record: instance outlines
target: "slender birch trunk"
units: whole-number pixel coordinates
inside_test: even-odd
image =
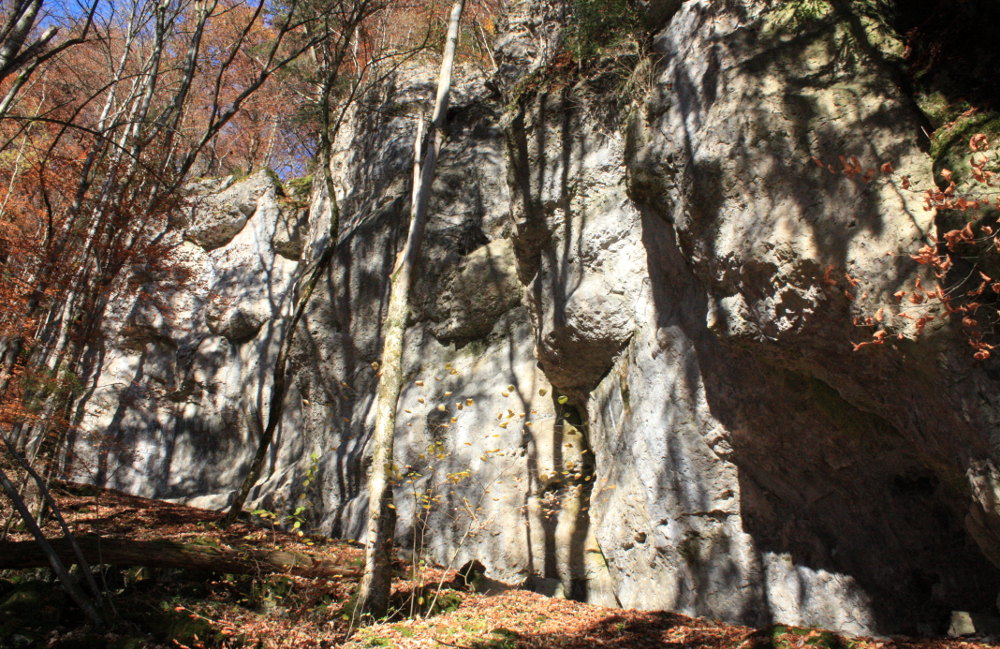
[[[427,208],[438,155],[442,144],[456,47],[465,0],[455,0],[451,13],[427,149],[420,163],[423,136],[422,129],[418,130],[415,148],[414,184],[409,233],[390,280],[390,295],[384,326],[384,342],[377,399],[373,457],[369,485],[369,506],[364,575],[361,582],[358,599],[358,612],[382,617],[388,609],[391,581],[390,560],[395,524],[392,487],[394,434],[397,405],[403,379],[402,356],[406,321],[409,315],[409,298],[414,270],[421,246],[427,218]]]

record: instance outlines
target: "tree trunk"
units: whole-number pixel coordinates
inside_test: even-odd
[[[394,435],[397,403],[403,380],[402,355],[406,322],[409,315],[409,299],[413,273],[419,253],[427,218],[427,210],[438,154],[442,144],[456,47],[465,0],[455,0],[451,13],[426,155],[421,165],[422,129],[417,132],[415,151],[414,184],[409,232],[390,281],[390,294],[384,326],[384,339],[373,441],[373,458],[369,483],[369,507],[364,572],[358,596],[358,612],[381,618],[387,612],[391,583],[390,560],[395,524],[392,487]]]
[[[53,547],[53,542],[46,538],[17,492],[15,485],[11,482],[5,473],[0,468],[0,486],[6,493],[12,504],[33,536],[35,540],[20,544],[30,549],[38,558],[38,566],[49,565],[57,575],[63,587],[75,603],[79,606],[91,623],[98,627],[103,626],[104,621],[98,610],[82,591],[74,578],[69,573],[63,561]],[[72,549],[68,543],[64,543],[68,554],[72,555]],[[0,557],[8,557],[6,553],[0,553]]]
[[[294,306],[290,323],[281,342],[273,371],[271,393],[266,424],[257,419],[250,427],[259,432],[257,450],[248,471],[236,493],[223,520],[223,524],[229,525],[235,522],[246,502],[253,487],[260,478],[271,445],[282,416],[288,378],[286,374],[287,358],[291,350],[295,332],[319,279],[326,273],[336,255],[339,234],[340,212],[331,175],[330,160],[331,139],[335,136],[340,124],[332,127],[329,122],[332,92],[340,77],[340,70],[350,46],[356,36],[356,30],[366,12],[367,2],[361,2],[354,6],[357,12],[353,23],[349,25],[328,69],[318,94],[323,124],[320,135],[320,165],[322,169],[322,188],[326,193],[330,211],[330,225],[327,245],[312,269]],[[315,56],[315,50],[312,46],[309,51]]]
[[[259,479],[269,450],[282,415],[285,395],[287,390],[287,359],[292,347],[295,332],[316,286],[335,256],[339,220],[335,196],[329,196],[332,211],[330,242],[308,276],[304,286],[294,306],[292,317],[280,345],[273,371],[271,393],[266,424],[262,426],[257,414],[252,415],[258,420],[250,423],[252,429],[260,431],[256,453],[249,469],[234,497],[223,520],[223,525],[231,525],[239,515],[253,487]]]
[[[50,492],[45,481],[34,469],[29,462],[14,446],[4,432],[0,429],[0,436],[9,453],[35,483],[39,490],[44,503],[48,508],[58,523],[63,533],[65,542],[70,546],[76,558],[75,562],[79,564],[88,587],[103,613],[103,593],[96,583],[89,565],[84,556]]]

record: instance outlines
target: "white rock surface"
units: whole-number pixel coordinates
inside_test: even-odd
[[[558,54],[568,1],[515,2],[498,44],[499,73],[491,84],[471,68],[460,70],[406,346],[407,385],[401,396],[397,461],[405,476],[396,493],[401,546],[422,542],[431,559],[455,567],[478,558],[491,578],[605,604],[664,609],[743,622],[814,625],[855,633],[903,631],[961,610],[993,607],[1000,565],[1000,484],[995,442],[1000,414],[988,369],[973,365],[947,325],[914,342],[907,321],[890,323],[905,339],[894,348],[850,350],[866,334],[853,324],[920,276],[906,255],[933,226],[932,217],[890,178],[864,185],[817,168],[809,159],[858,154],[867,166],[889,161],[917,184],[928,182],[930,165],[918,142],[918,115],[892,80],[892,42],[870,22],[831,18],[818,29],[797,29],[779,3],[694,1],[649,4],[660,66],[630,110],[611,106],[584,85],[530,84]],[[207,182],[176,250],[197,279],[156,304],[123,302],[107,328],[108,349],[82,425],[103,447],[81,440],[74,468],[78,475],[147,495],[222,506],[253,456],[255,419],[267,413],[270,371],[288,314],[293,278],[330,243],[325,197],[315,196],[306,225],[282,204],[276,184],[262,173],[241,183]],[[405,233],[414,118],[427,108],[434,72],[407,66],[371,100],[380,110],[354,114],[336,146],[333,168],[342,215],[337,254],[296,334],[285,413],[254,501],[280,513],[306,502],[310,526],[348,539],[362,535],[368,453],[387,275]],[[306,488],[305,475],[314,467],[320,479]]]

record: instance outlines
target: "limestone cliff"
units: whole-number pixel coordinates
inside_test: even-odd
[[[776,621],[860,632],[935,629],[950,609],[986,610],[1000,587],[1000,489],[995,364],[975,362],[947,322],[917,338],[910,322],[893,324],[902,340],[853,352],[851,343],[871,334],[854,325],[922,276],[908,256],[936,225],[917,194],[903,191],[898,177],[929,185],[932,162],[919,143],[922,116],[899,82],[899,44],[873,2],[775,3],[743,0],[648,3],[649,52],[610,58],[585,72],[565,69],[565,23],[572,1],[513,2],[498,42],[496,75],[461,70],[434,196],[405,361],[410,380],[401,397],[397,461],[403,476],[397,497],[402,545],[422,541],[435,561],[456,566],[478,558],[493,577],[604,604],[665,609],[750,623]],[[125,303],[106,325],[108,345],[82,428],[99,433],[76,443],[75,474],[145,495],[222,508],[248,464],[269,398],[269,369],[284,331],[296,281],[330,242],[326,197],[318,190],[305,207],[265,173],[240,181],[208,181],[194,191],[189,217],[173,234],[195,279],[165,304]],[[304,503],[316,531],[355,539],[362,531],[366,464],[388,271],[406,231],[414,122],[431,97],[433,67],[409,66],[356,109],[332,159],[342,218],[336,258],[300,325],[290,362],[291,390],[256,502],[281,513]],[[843,154],[894,165],[900,174],[861,184],[810,163]],[[412,493],[432,490],[430,508]]]

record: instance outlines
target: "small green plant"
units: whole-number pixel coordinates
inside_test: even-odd
[[[300,505],[294,509],[292,513],[287,516],[286,520],[291,523],[292,529],[298,532],[301,537],[302,533],[301,528],[305,521],[304,516],[306,509],[306,505]]]
[[[64,403],[70,400],[83,391],[83,385],[79,377],[71,371],[64,369],[57,372],[46,368],[41,368],[25,374],[22,380],[26,397],[26,406],[29,411],[35,413],[41,412],[47,402],[51,399],[56,404]]]
[[[320,455],[314,452],[310,456],[310,464],[307,469],[306,474],[302,485],[303,491],[298,495],[301,502],[286,519],[291,523],[292,529],[300,536],[304,535],[302,528],[306,521],[306,511],[312,502],[307,498],[311,488],[316,483],[318,475]]]
[[[828,0],[794,0],[777,5],[769,22],[771,27],[775,32],[784,33],[793,33],[803,29],[808,25],[826,16],[833,10]]]
[[[273,511],[263,508],[254,509],[251,514],[258,517],[269,524],[273,533],[276,527],[288,527],[300,537],[304,536],[303,528],[307,522],[307,512],[311,504],[308,496],[310,488],[317,482],[320,455],[313,452],[310,456],[310,464],[307,469],[302,485],[303,490],[298,497],[300,503],[289,513],[283,516]],[[312,541],[306,539],[305,544],[312,545]]]
[[[409,596],[409,616],[424,615],[432,615],[441,612],[442,602],[439,602],[440,588],[432,594],[427,593],[425,575],[429,566],[427,559],[423,555],[426,535],[429,528],[428,520],[433,509],[441,503],[446,489],[456,487],[471,477],[471,471],[444,472],[443,479],[440,472],[436,470],[435,465],[446,463],[451,454],[442,439],[434,439],[418,457],[421,462],[426,462],[431,468],[430,475],[426,476],[420,471],[408,466],[405,473],[397,471],[395,477],[397,484],[401,484],[407,488],[414,512],[412,545],[411,578],[418,585]],[[457,421],[457,416],[449,420],[448,425]]]
[[[625,42],[633,41],[641,29],[640,16],[631,0],[575,0],[573,24],[569,42],[573,57],[578,62],[584,62],[598,57],[604,52],[622,46]]]
[[[289,179],[283,183],[283,189],[287,198],[295,203],[308,204],[312,188],[313,180],[313,175],[308,175]]]
[[[490,634],[498,637],[498,639],[485,645],[491,649],[513,649],[518,646],[518,641],[521,635],[513,631],[502,627],[498,627],[490,631]]]

